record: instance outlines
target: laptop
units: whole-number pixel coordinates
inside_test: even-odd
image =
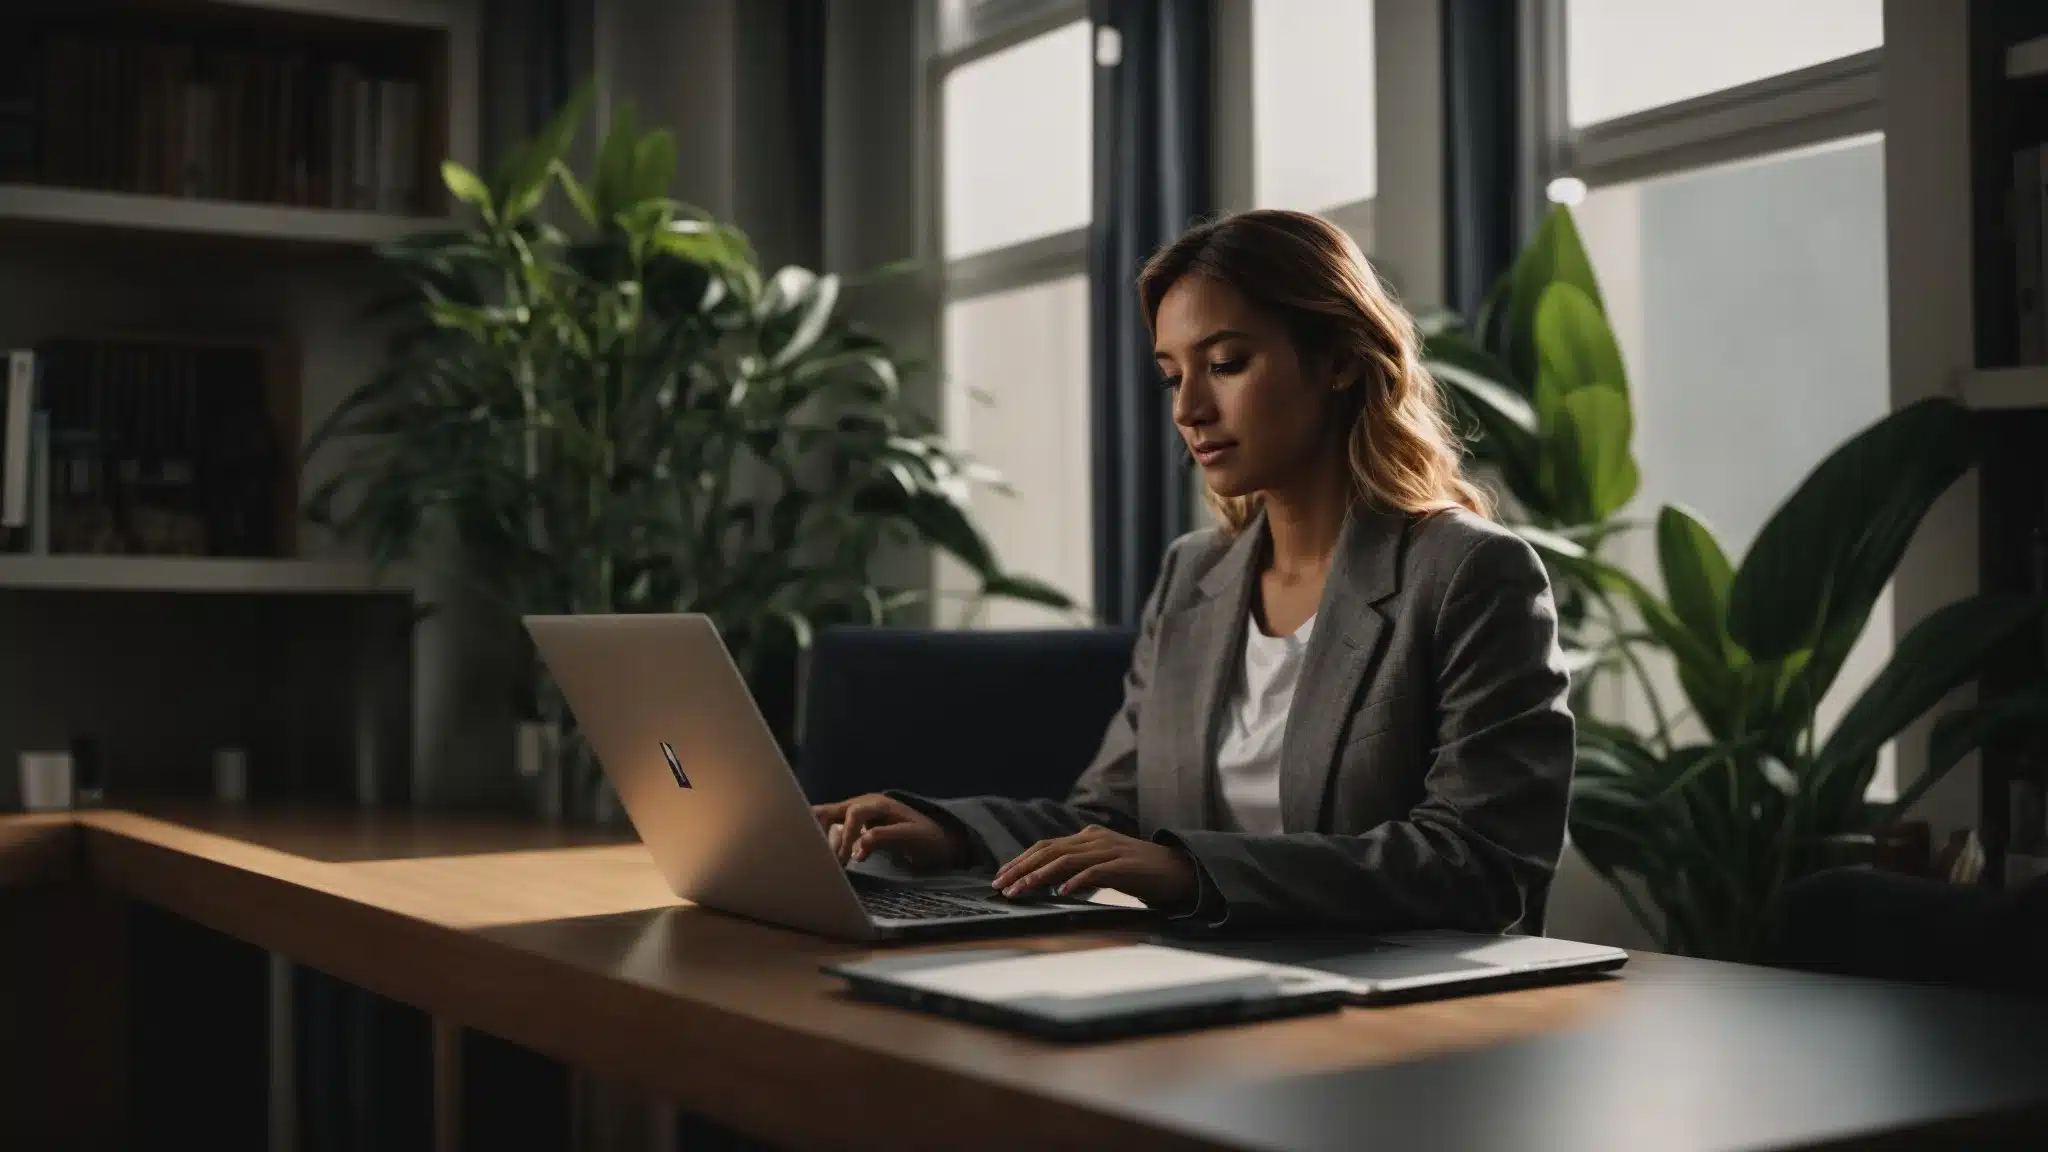
[[[1348,983],[1336,975],[1149,944],[1057,951],[993,948],[886,954],[825,965],[823,971],[843,978],[854,997],[1058,1040],[1105,1039],[1335,1010],[1344,1001]]]
[[[875,941],[1001,931],[1042,931],[1076,922],[1109,923],[1143,910],[1108,892],[1009,900],[991,888],[987,871],[915,876],[881,860],[843,867],[711,619],[701,614],[629,614],[621,615],[529,615],[522,620],[634,827],[674,893],[699,906],[847,941]]]
[[[1448,930],[1421,930],[1372,935],[1324,933],[1278,935],[1262,938],[1196,939],[1162,936],[1157,941],[1181,949],[1332,974],[1346,981],[1348,1001],[1360,1004],[1391,1003],[1585,979],[1612,972],[1627,963],[1628,955],[1623,949],[1539,936],[1487,935]]]

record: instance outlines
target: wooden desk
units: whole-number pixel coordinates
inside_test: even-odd
[[[1687,1149],[1821,1147],[1889,1133],[1885,1147],[1953,1147],[1961,1138],[2022,1140],[2048,1130],[2048,1010],[1931,990],[1638,954],[1618,979],[1084,1047],[1062,1047],[848,999],[817,966],[851,951],[834,943],[677,905],[637,844],[481,824],[387,818],[248,817],[84,812],[73,821],[78,851],[68,854],[15,818],[0,818],[0,878],[11,874],[4,858],[71,859],[104,889],[147,902],[462,1025],[494,1034],[779,1144],[840,1147],[1433,1148]],[[1066,948],[1109,936],[1043,942]]]

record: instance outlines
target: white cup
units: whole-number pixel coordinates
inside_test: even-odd
[[[213,752],[213,783],[215,800],[223,804],[238,805],[246,803],[248,794],[248,760],[246,750],[238,747],[222,747]]]
[[[72,755],[68,751],[24,752],[18,757],[23,805],[27,811],[46,811],[67,809],[73,806],[74,771]]]

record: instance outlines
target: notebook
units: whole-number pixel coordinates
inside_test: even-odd
[[[1240,958],[1211,955],[1154,943],[1049,953],[1004,947],[880,957],[825,966],[824,971],[843,978],[856,997],[1057,1040],[1102,1039],[1334,1010],[1345,996],[1350,982],[1333,974]]]

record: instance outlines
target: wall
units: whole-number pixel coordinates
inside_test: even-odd
[[[1885,41],[1892,45],[1911,45],[1911,51],[1889,51],[1884,55],[1888,277],[1890,297],[1890,392],[1893,409],[1948,391],[1956,373],[1975,364],[1971,215],[1967,27],[1971,5],[1885,0]],[[1937,608],[1978,591],[1977,479],[1973,472],[1954,486],[1925,518],[1894,579],[1894,628],[1900,635]],[[1973,755],[1924,799],[1918,811],[1934,823],[1937,835],[1976,824],[1979,810],[1976,759]],[[1966,703],[1975,690],[1965,688],[1900,737],[1899,778],[1910,781],[1921,773],[1932,716]]]

